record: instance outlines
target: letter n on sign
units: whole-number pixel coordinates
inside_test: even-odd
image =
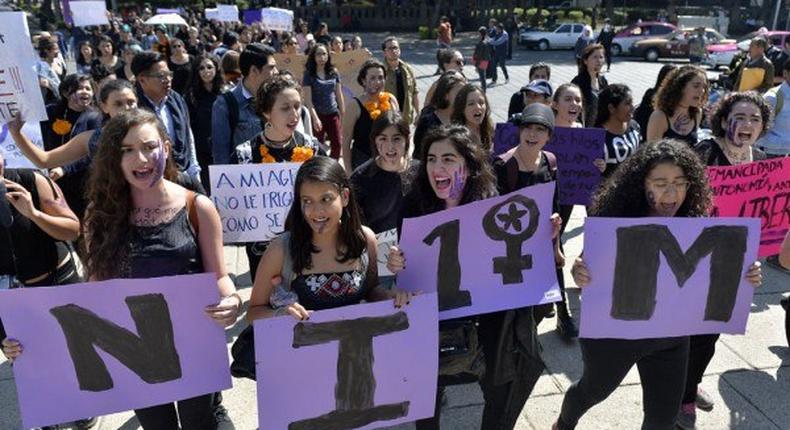
[[[300,322],[289,316],[255,321],[255,330],[256,346],[259,423],[261,429],[287,429],[291,430],[329,428],[356,429],[380,428],[432,416],[435,402],[435,385],[438,367],[438,306],[436,292],[413,297],[410,305],[396,310],[391,300],[315,312],[308,321]]]
[[[214,274],[198,274],[163,278],[127,279],[44,288],[19,289],[0,291],[0,314],[9,336],[21,340],[25,353],[15,362],[14,369],[23,424],[25,428],[38,427],[161,404],[223,390],[231,386],[224,331],[204,314],[203,308],[219,300]]]
[[[602,218],[592,217],[585,222],[584,258],[590,271],[592,282],[583,290],[580,335],[587,338],[615,338],[634,339],[718,333],[742,334],[745,330],[754,289],[744,278],[748,268],[756,260],[760,234],[760,220],[754,218]]]

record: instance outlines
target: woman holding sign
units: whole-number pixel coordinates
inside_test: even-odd
[[[770,105],[756,92],[744,93],[731,93],[721,99],[712,109],[711,124],[714,138],[701,141],[694,149],[706,166],[729,166],[767,159],[766,154],[753,146],[759,137],[763,136],[768,127],[771,115]],[[678,425],[684,429],[693,429],[696,421],[696,408],[710,412],[714,406],[713,398],[699,386],[705,371],[714,355],[716,343],[719,338],[719,334],[691,335],[686,386],[680,411],[678,417]]]
[[[346,173],[338,162],[328,157],[318,156],[304,163],[298,171],[294,186],[294,199],[286,221],[287,231],[271,242],[260,263],[253,287],[248,315],[248,321],[288,314],[300,320],[308,320],[312,311],[335,308],[359,303],[363,300],[374,301],[393,299],[397,308],[409,304],[410,294],[394,289],[389,291],[378,284],[377,265],[377,245],[375,236],[370,229],[362,225],[360,213]]]
[[[424,147],[421,156],[421,162],[413,188],[405,198],[400,219],[426,215],[473,202],[496,196],[496,180],[488,161],[488,155],[474,140],[466,127],[457,125],[437,127],[429,132],[422,141]],[[448,366],[440,366],[435,415],[431,418],[417,421],[417,430],[438,429],[442,395],[445,385],[471,382],[477,380],[485,387],[481,379],[483,371],[479,358],[480,349],[476,348],[460,354],[459,359]],[[476,339],[469,340],[468,344],[478,345],[487,341],[477,334],[476,323],[474,316],[440,322],[440,332],[450,332],[452,327],[460,327]],[[395,275],[406,267],[407,256],[396,246],[392,246],[388,254],[387,266]],[[484,413],[482,428],[498,428],[503,417]],[[505,402],[502,397],[490,398],[486,395],[486,409],[496,406],[492,402]],[[459,361],[470,362],[462,368],[457,365]],[[446,361],[440,352],[440,362]],[[465,360],[466,355],[477,358]]]
[[[643,429],[674,429],[683,396],[689,348],[689,336],[640,339],[580,339],[584,366],[582,377],[569,388],[565,396],[560,415],[552,429],[573,429],[587,410],[606,399],[617,387],[636,363],[640,374],[644,403]],[[644,145],[625,161],[602,186],[595,197],[590,212],[591,216],[618,217],[702,217],[707,215],[711,201],[704,168],[695,153],[684,143],[676,140],[666,139]],[[585,289],[595,275],[587,267],[581,256],[574,263],[572,274],[578,286]],[[762,279],[760,265],[756,261],[745,275],[746,280],[757,287]]]

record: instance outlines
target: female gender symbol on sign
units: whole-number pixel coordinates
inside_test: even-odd
[[[517,194],[490,208],[483,218],[482,226],[487,236],[496,241],[504,241],[506,245],[506,255],[493,258],[494,273],[502,274],[503,284],[511,284],[523,282],[522,270],[532,269],[532,255],[521,255],[522,243],[533,236],[538,227],[540,212],[535,201],[522,195]]]

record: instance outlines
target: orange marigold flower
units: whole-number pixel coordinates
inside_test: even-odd
[[[314,154],[313,148],[301,147],[296,147],[293,151],[291,158],[291,162],[303,162],[308,160],[312,158]]]
[[[68,134],[72,128],[72,124],[68,121],[64,119],[57,119],[52,125],[52,129],[57,135],[62,136]]]

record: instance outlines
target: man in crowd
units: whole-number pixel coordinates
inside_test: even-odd
[[[190,126],[188,106],[182,96],[171,90],[173,73],[169,69],[166,61],[163,55],[157,52],[145,51],[135,55],[131,66],[136,82],[136,89],[139,107],[154,112],[162,122],[172,142],[172,156],[179,170],[185,172],[193,178],[199,178],[200,167],[197,161],[193,135]]]
[[[784,81],[780,85],[769,90],[765,95],[766,101],[772,106],[774,113],[774,124],[756,144],[770,157],[778,157],[790,155],[790,61],[784,61],[782,70]]]
[[[384,52],[385,64],[387,70],[385,86],[385,90],[395,95],[401,109],[401,113],[403,118],[407,124],[412,124],[417,118],[420,109],[419,102],[419,91],[417,88],[414,69],[400,58],[401,54],[399,42],[396,37],[390,36],[383,41],[382,46]]]
[[[774,67],[770,60],[765,55],[768,46],[766,39],[762,37],[755,37],[750,43],[748,55],[747,59],[743,60],[731,75],[736,77],[733,90],[739,92],[744,71],[747,69],[764,69],[763,80],[754,88],[744,88],[744,90],[756,90],[762,93],[773,87]]]

